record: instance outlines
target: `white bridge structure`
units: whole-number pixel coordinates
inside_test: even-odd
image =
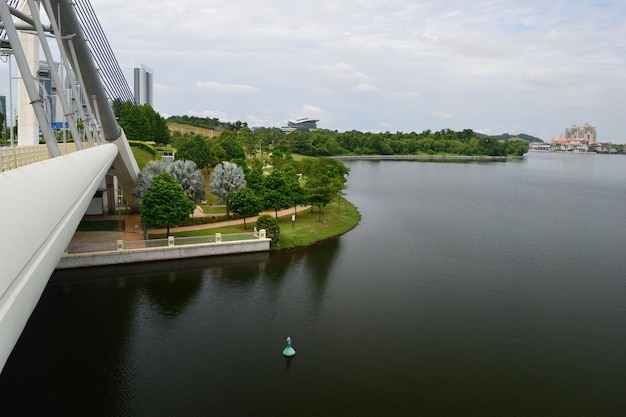
[[[111,175],[116,176],[131,207],[136,208],[136,201],[130,192],[136,185],[139,170],[124,133],[116,121],[111,104],[113,100],[132,101],[132,94],[110,49],[88,0],[0,0],[0,53],[11,55],[19,69],[21,84],[19,111],[20,126],[17,148],[34,136],[38,139],[40,130],[51,158],[0,173],[0,324],[0,370],[3,368],[54,270],[99,186]],[[62,94],[58,96],[77,151],[62,156],[46,112],[36,76],[40,50],[47,61],[51,77],[59,87],[63,85],[60,72],[71,75],[73,93],[71,99]],[[53,54],[58,54],[61,65],[54,63]]]

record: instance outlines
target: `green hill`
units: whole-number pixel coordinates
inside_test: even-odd
[[[506,133],[499,135],[487,135],[476,132],[474,132],[476,136],[482,137],[486,136],[490,136],[498,139],[499,140],[509,140],[517,138],[522,139],[530,143],[535,142],[545,142],[541,139],[527,134],[522,133],[515,135],[513,135]]]

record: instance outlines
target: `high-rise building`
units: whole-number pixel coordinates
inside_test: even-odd
[[[142,65],[140,67],[134,69],[134,92],[135,104],[141,105],[142,104],[147,104],[153,107],[153,70],[146,66]]]
[[[6,96],[0,96],[0,113],[5,116],[4,121],[5,119],[5,124],[6,122],[8,117],[7,116],[6,99]]]
[[[597,133],[596,132],[596,128],[587,123],[582,126],[578,126],[574,125],[570,128],[566,128],[565,133],[565,138],[570,140],[577,139],[584,139],[590,142],[596,142]]]

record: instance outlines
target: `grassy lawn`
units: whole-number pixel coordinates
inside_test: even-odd
[[[120,220],[84,220],[80,222],[77,230],[82,231],[90,231],[88,232],[97,231],[115,231],[124,230],[125,226],[125,221],[121,219],[121,230],[120,227]]]
[[[131,150],[140,169],[141,169],[146,165],[153,160],[154,160],[154,156],[149,152],[143,149],[136,147],[131,147]]]
[[[297,213],[296,221],[292,224],[291,215],[279,218],[280,234],[280,242],[273,249],[283,249],[310,245],[334,236],[340,235],[356,227],[360,219],[360,215],[354,206],[343,199],[340,207],[334,202],[325,207],[320,220],[318,208]],[[246,230],[242,225],[237,225],[191,231],[177,232],[170,233],[176,237],[211,235],[218,233],[224,234],[249,232],[253,230],[256,223],[248,221]],[[150,235],[154,238],[159,236]]]
[[[336,202],[330,204],[324,208],[320,220],[318,208],[314,207],[313,209],[298,213],[296,220],[292,225],[291,216],[279,218],[280,234],[280,239],[279,244],[276,249],[306,246],[327,239],[331,237],[340,235],[356,227],[360,219],[360,215],[354,206],[350,203],[343,199],[339,208]]]
[[[208,204],[209,205],[204,205],[200,204],[200,206],[203,210],[205,214],[225,215],[226,213],[226,207],[224,206],[215,206]]]

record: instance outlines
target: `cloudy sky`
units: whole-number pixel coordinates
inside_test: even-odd
[[[319,128],[370,131],[414,131],[469,128],[486,134],[525,133],[549,140],[567,127],[587,123],[597,127],[599,141],[626,142],[623,124],[626,119],[626,0],[473,0],[291,0],[186,0],[166,1],[92,0],[92,5],[127,78],[132,85],[132,69],[143,64],[153,69],[155,80],[155,109],[165,116],[187,114],[230,121],[243,120],[251,126],[284,126],[289,118],[306,117],[319,119]]]

